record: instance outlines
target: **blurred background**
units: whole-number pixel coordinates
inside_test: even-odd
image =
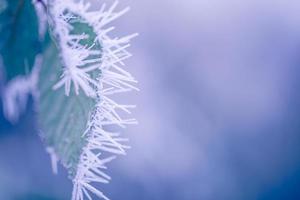
[[[109,185],[99,185],[103,192],[112,199],[133,200],[274,200],[300,200],[300,32],[300,2],[296,0],[191,0],[123,0],[120,7],[128,5],[132,8],[130,13],[115,22],[117,29],[114,33],[118,35],[139,32],[140,36],[132,42],[131,51],[135,56],[127,61],[127,68],[139,81],[140,92],[123,95],[118,101],[138,104],[133,114],[139,121],[139,125],[130,127],[124,132],[130,139],[131,149],[126,157],[121,157],[109,165],[109,174],[113,177]],[[61,200],[70,199],[72,186],[65,170],[60,166],[58,175],[52,175],[50,159],[43,146],[37,132],[32,102],[18,124],[14,125],[7,122],[1,113],[0,121],[0,200]],[[94,7],[101,6],[101,1],[97,1]]]

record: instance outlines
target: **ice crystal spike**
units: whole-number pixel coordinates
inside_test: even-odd
[[[34,6],[38,17],[39,23],[39,37],[40,41],[43,41],[46,34],[48,25],[47,21],[46,8],[46,0],[32,0],[32,2]]]
[[[107,62],[111,62],[105,64],[114,64],[119,63],[123,64],[122,60],[131,56],[125,49],[129,47],[128,43],[130,39],[136,35],[127,36],[120,39],[116,38],[112,39],[107,35],[113,28],[108,26],[109,23],[118,18],[127,12],[130,8],[126,8],[118,12],[113,12],[119,2],[117,0],[109,9],[105,10],[106,6],[104,3],[99,11],[90,11],[90,4],[83,1],[77,1],[70,0],[62,1],[54,0],[50,5],[51,26],[53,27],[53,35],[59,39],[57,39],[60,50],[62,62],[64,67],[61,79],[53,88],[55,90],[61,87],[65,86],[65,94],[70,95],[72,85],[75,92],[78,96],[80,89],[88,96],[95,97],[98,83],[90,76],[91,72],[98,69],[102,69],[100,63]],[[95,43],[97,42],[102,45],[103,49],[96,49],[80,43],[80,41],[88,37],[85,33],[73,33],[73,28],[69,21],[79,16],[82,23],[88,24],[96,34]],[[94,58],[98,56],[102,55],[102,58]],[[119,82],[120,85],[126,85],[121,82]],[[125,76],[129,74],[124,74]]]
[[[128,7],[120,11],[116,11],[118,0],[109,6],[104,3],[99,10],[91,11],[89,2],[81,0],[53,0],[48,2],[49,21],[53,37],[59,50],[63,70],[59,80],[53,86],[54,92],[64,88],[65,98],[73,98],[72,93],[76,96],[84,95],[94,100],[95,104],[93,109],[90,113],[85,130],[81,134],[85,144],[81,151],[76,167],[75,173],[72,177],[74,186],[72,194],[72,200],[77,200],[92,199],[92,195],[104,199],[108,199],[101,191],[94,187],[94,183],[108,183],[110,178],[104,171],[107,163],[114,159],[116,155],[126,155],[126,150],[131,147],[126,145],[127,139],[122,137],[119,133],[109,131],[108,126],[118,126],[124,128],[129,124],[136,124],[136,119],[123,119],[119,113],[120,111],[130,113],[129,109],[135,107],[131,105],[121,105],[111,99],[111,95],[118,93],[134,90],[139,90],[133,85],[137,82],[131,74],[122,69],[124,65],[124,60],[132,56],[127,50],[130,40],[138,35],[135,34],[117,38],[110,37],[110,33],[114,28],[108,25],[113,21],[117,19],[129,11]],[[55,160],[58,160],[60,155],[57,153],[55,148],[50,147],[52,155],[56,155]],[[72,163],[63,163],[69,168],[71,168]]]

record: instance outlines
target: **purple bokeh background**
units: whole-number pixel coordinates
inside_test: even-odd
[[[300,58],[300,2],[289,0],[282,1],[266,0],[227,1],[217,0],[138,0],[124,0],[120,4],[130,5],[132,9],[130,13],[116,22],[116,35],[139,32],[140,36],[132,42],[131,51],[135,56],[127,61],[127,68],[139,81],[140,92],[117,96],[119,102],[128,102],[137,104],[134,114],[139,121],[139,125],[126,129],[125,134],[129,137],[132,148],[126,157],[122,157],[110,164],[109,174],[113,177],[111,184],[99,186],[111,199],[176,200],[273,199],[300,199],[300,94]],[[69,199],[72,187],[65,171],[61,166],[58,176],[52,175],[50,161],[36,133],[35,116],[29,107],[28,111],[17,126],[9,125],[4,119],[0,119],[1,134],[0,141],[0,199],[29,199],[28,194],[38,194],[51,199]]]

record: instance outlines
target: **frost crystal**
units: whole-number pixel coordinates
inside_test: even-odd
[[[74,186],[72,196],[72,200],[92,199],[91,194],[95,195],[100,198],[109,199],[91,184],[96,183],[107,183],[111,178],[102,171],[106,168],[105,164],[115,158],[115,155],[126,155],[125,150],[130,147],[124,144],[127,140],[121,137],[119,133],[107,131],[107,127],[114,125],[124,127],[128,124],[136,124],[136,119],[122,119],[118,113],[121,110],[127,113],[130,113],[129,109],[135,106],[127,105],[120,105],[108,97],[114,94],[138,89],[132,85],[136,80],[127,72],[120,67],[124,65],[123,61],[132,55],[126,49],[130,46],[129,41],[138,34],[134,34],[120,38],[111,38],[108,33],[115,28],[107,26],[109,23],[118,18],[127,12],[130,8],[126,8],[118,12],[114,11],[118,3],[116,0],[108,9],[104,3],[99,11],[90,11],[90,4],[82,0],[77,1],[69,0],[54,0],[49,3],[51,16],[50,25],[52,27],[54,36],[57,40],[57,44],[60,49],[60,54],[63,64],[63,73],[60,80],[54,85],[53,89],[64,87],[66,95],[69,95],[73,88],[76,95],[82,90],[86,96],[96,99],[96,105],[89,119],[86,130],[83,136],[87,141],[87,145],[83,148],[77,168],[77,172],[73,180]],[[70,24],[70,21],[78,17],[91,28],[96,35],[94,43],[100,44],[101,49],[95,49],[93,45],[89,46],[85,45],[80,42],[89,36],[84,33],[77,34],[73,33],[73,28]],[[97,77],[92,77],[90,73],[98,69],[102,73]],[[103,153],[112,155],[113,156],[104,157]]]
[[[45,35],[47,31],[48,25],[47,21],[46,8],[46,0],[32,0],[32,2],[35,8],[37,16],[38,16],[39,24],[39,38],[42,42],[44,39]]]
[[[30,96],[31,94],[35,101],[36,100],[38,95],[37,86],[39,70],[40,70],[42,63],[42,57],[41,55],[37,55],[35,59],[35,61],[34,66],[32,71],[29,75],[23,76],[21,75],[16,77],[10,81],[9,81],[7,85],[4,89],[2,96],[3,100],[3,104],[4,116],[12,123],[16,123],[18,120],[21,114],[25,110],[27,103],[29,94]]]

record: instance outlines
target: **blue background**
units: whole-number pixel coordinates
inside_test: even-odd
[[[226,0],[137,0],[125,0],[120,4],[132,6],[131,12],[115,23],[117,36],[138,31],[141,35],[132,42],[131,51],[135,56],[128,60],[126,68],[139,80],[140,92],[122,95],[116,99],[121,102],[138,104],[133,114],[139,121],[139,125],[130,127],[124,131],[126,136],[130,138],[131,149],[126,157],[121,157],[110,164],[109,173],[113,178],[109,185],[99,185],[102,191],[112,199],[135,200],[260,200],[300,200],[300,23],[300,2],[291,0],[248,0],[242,1]],[[50,160],[37,133],[36,117],[31,103],[17,125],[9,124],[1,114],[0,122],[0,199],[11,200],[57,200],[70,199],[72,186],[65,170],[60,166],[58,175],[52,175]]]

